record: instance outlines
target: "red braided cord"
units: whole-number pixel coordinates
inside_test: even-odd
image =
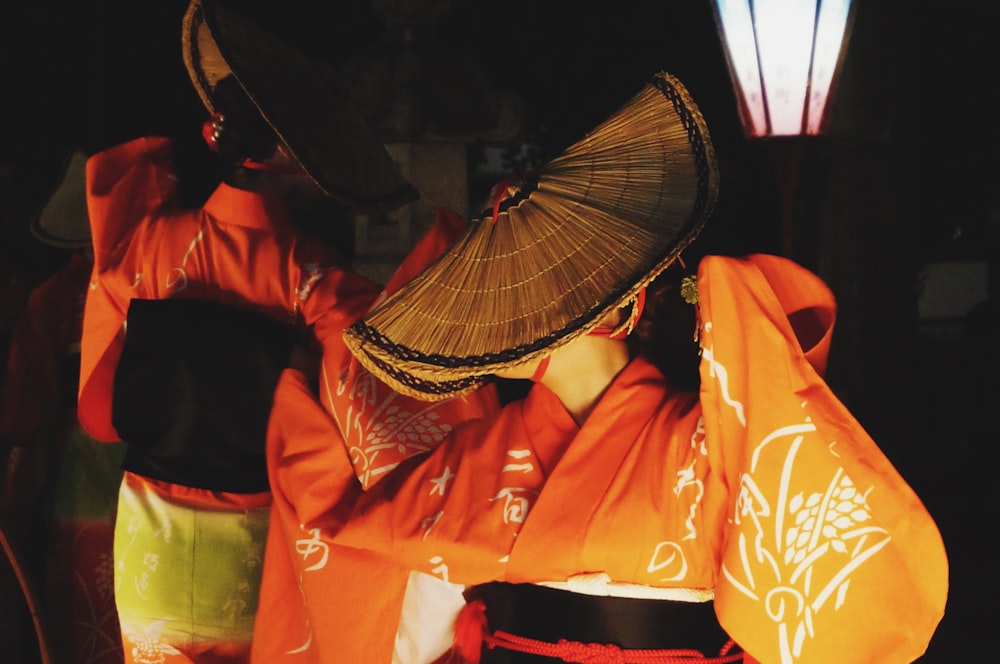
[[[732,640],[725,645],[719,657],[705,657],[701,652],[691,649],[625,649],[610,644],[584,643],[562,639],[556,643],[546,642],[519,636],[498,630],[491,635],[486,633],[484,640],[489,648],[499,647],[514,651],[544,656],[581,664],[728,664],[743,661],[744,653],[726,654],[735,644]]]

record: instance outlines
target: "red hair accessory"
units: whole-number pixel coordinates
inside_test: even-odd
[[[202,126],[202,136],[209,148],[214,152],[218,152],[218,144],[223,130],[224,116],[218,113],[214,113]]]
[[[509,176],[493,187],[491,191],[490,195],[493,200],[492,223],[496,224],[498,214],[501,203],[512,196],[516,189],[511,187],[517,182],[517,176]]]

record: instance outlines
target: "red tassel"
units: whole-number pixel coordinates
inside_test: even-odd
[[[486,607],[484,600],[479,599],[467,603],[460,613],[456,621],[453,652],[463,664],[479,664],[484,634],[488,628],[485,611]]]

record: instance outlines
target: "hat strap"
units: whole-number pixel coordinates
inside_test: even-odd
[[[550,355],[546,355],[539,363],[535,371],[529,379],[533,382],[540,382],[545,374],[550,362]]]
[[[646,289],[644,288],[636,293],[635,299],[630,300],[631,310],[627,319],[617,327],[601,326],[595,328],[587,334],[597,336],[605,336],[613,340],[622,340],[629,336],[634,329],[640,317],[644,307]]]
[[[644,306],[645,296],[645,287],[636,294],[635,298],[630,301],[631,311],[627,320],[616,328],[601,326],[590,331],[587,335],[606,337],[612,340],[623,340],[634,330]],[[544,356],[529,379],[533,382],[540,382],[547,370],[551,356]]]

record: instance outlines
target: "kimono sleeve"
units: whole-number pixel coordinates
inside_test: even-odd
[[[269,428],[267,460],[273,498],[272,509],[260,594],[261,612],[273,608],[279,617],[255,629],[252,662],[258,662],[391,661],[397,624],[410,571],[401,564],[363,549],[340,546],[323,537],[314,523],[340,519],[352,509],[361,490],[334,421],[318,402],[303,373],[288,368],[278,380]]]
[[[715,447],[732,495],[729,532],[725,534],[715,600],[720,623],[745,650],[765,664],[909,663],[923,654],[943,614],[948,586],[948,565],[939,531],[918,497],[821,377],[833,321],[834,297],[818,277],[788,260],[771,256],[756,255],[741,259],[707,256],[698,269],[698,286],[703,354],[701,395],[707,439]]]
[[[437,402],[429,402],[398,394],[364,368],[350,352],[343,340],[342,327],[336,335],[322,334],[323,357],[320,390],[324,406],[338,424],[359,480],[364,488],[370,488],[405,459],[429,452],[449,437],[456,426],[465,421],[494,416],[499,410],[499,399],[494,385],[487,385],[469,394]],[[435,224],[417,243],[388,282],[378,299],[369,305],[374,306],[390,293],[402,286],[435,260],[465,232],[466,222],[458,214],[442,208],[437,211]]]
[[[496,418],[471,420],[458,425],[447,441],[426,455],[413,456],[400,464],[400,468],[364,491],[357,480],[348,449],[339,441],[339,428],[315,399],[301,373],[287,369],[276,392],[268,439],[268,465],[275,507],[285,513],[286,537],[296,538],[299,552],[313,552],[298,564],[325,567],[323,557],[336,546],[367,550],[420,571],[436,575],[434,555],[450,557],[456,577],[447,580],[462,582],[462,578],[493,579],[503,571],[500,559],[508,550],[519,526],[502,517],[487,518],[468,507],[479,502],[494,511],[503,511],[505,502],[494,499],[508,452],[508,436],[519,419],[518,410],[510,405]],[[446,511],[450,518],[438,520]]]
[[[87,161],[87,200],[94,251],[94,269],[85,304],[81,345],[79,408],[80,423],[89,435],[106,443],[121,440],[111,423],[111,405],[115,369],[122,350],[124,324],[131,295],[129,287],[136,271],[126,263],[130,254],[127,250],[135,231],[144,220],[155,211],[173,203],[176,195],[176,183],[170,164],[170,141],[160,138],[140,138],[96,154]]]
[[[81,353],[80,383],[78,399],[78,415],[81,426],[89,435],[103,442],[118,442],[120,437],[111,422],[111,407],[113,394],[115,370],[124,345],[124,323],[127,313],[128,300],[123,302],[102,283],[96,281],[88,293],[84,314]]]
[[[263,664],[278,661],[294,664],[312,664],[325,661],[322,652],[325,647],[351,657],[350,661],[361,661],[364,653],[350,650],[358,640],[384,661],[391,659],[393,630],[383,626],[387,621],[371,621],[372,613],[349,610],[360,601],[367,602],[368,588],[357,598],[353,598],[359,571],[337,559],[337,550],[300,529],[301,519],[310,519],[309,509],[334,504],[339,500],[350,501],[356,482],[330,418],[317,403],[306,376],[297,369],[284,369],[276,387],[268,428],[266,456],[272,503],[259,595],[258,614],[270,616],[255,627],[250,662]],[[387,575],[385,589],[393,588],[399,604],[405,583],[405,573],[399,570],[395,584]],[[368,618],[367,630],[351,621]],[[324,606],[323,596],[338,599]]]
[[[95,268],[100,274],[115,268],[140,221],[156,211],[177,201],[177,180],[172,168],[172,148],[169,139],[145,136],[93,155],[86,164],[87,202],[95,260]]]

